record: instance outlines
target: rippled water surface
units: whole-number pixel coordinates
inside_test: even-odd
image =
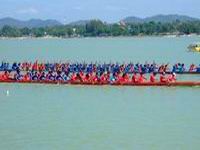
[[[68,149],[73,150],[82,149],[87,150],[118,149],[161,150],[177,149],[186,150],[190,149],[195,150],[200,149],[200,87],[143,87],[83,86],[55,85],[5,84],[0,84],[0,149],[9,150],[42,150],[46,149],[51,150],[61,150]],[[0,40],[0,60],[16,61],[27,60],[60,61],[58,60],[87,61],[99,61],[103,62],[116,61],[122,62],[124,61],[143,62],[147,61],[168,62],[172,63],[180,61],[188,64],[193,63],[200,63],[200,55],[197,53],[187,53],[187,45],[200,39],[197,37],[165,38],[148,37],[146,38],[127,38],[77,39],[57,40],[53,39],[47,40]],[[178,78],[183,78],[199,80],[199,75],[180,77]]]

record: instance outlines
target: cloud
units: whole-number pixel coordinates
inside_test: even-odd
[[[30,8],[22,9],[18,10],[17,13],[20,14],[36,14],[40,12],[36,9],[31,7]]]

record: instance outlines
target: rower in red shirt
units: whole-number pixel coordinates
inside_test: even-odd
[[[6,70],[2,76],[1,75],[1,80],[8,80],[9,78],[9,74]]]
[[[173,82],[177,81],[176,80],[176,75],[173,71],[173,73],[169,75],[168,80],[168,81]]]
[[[140,75],[138,79],[138,82],[141,83],[142,83],[146,80],[147,80],[142,72],[141,74],[140,72]]]
[[[30,81],[30,77],[29,73],[26,73],[23,77],[23,81]]]
[[[135,72],[132,77],[132,81],[133,83],[137,83],[138,82],[137,78],[137,74]]]
[[[160,82],[165,83],[169,80],[165,77],[165,72],[163,72],[160,76]]]
[[[126,73],[124,77],[124,80],[126,83],[129,82],[129,75]]]
[[[124,83],[124,74],[120,74],[119,77],[119,81],[120,85],[122,83]]]
[[[82,80],[84,79],[84,73],[82,71],[79,73]]]
[[[102,83],[106,83],[107,79],[106,78],[106,74],[103,73],[100,77],[100,82]]]
[[[73,73],[71,76],[71,82],[75,82],[77,80],[77,76],[76,73]]]
[[[154,71],[150,76],[150,82],[154,83],[155,81],[156,83],[156,73]]]
[[[98,82],[98,74],[97,73],[93,73],[92,78],[92,82],[93,84]]]
[[[89,78],[90,78],[88,73],[87,72],[83,78],[83,82],[88,83],[89,82]]]

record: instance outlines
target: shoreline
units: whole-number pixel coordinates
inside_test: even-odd
[[[98,38],[100,39],[104,38],[108,39],[117,38],[141,38],[156,37],[173,38],[190,37],[200,37],[200,35],[196,34],[191,34],[187,35],[187,34],[182,35],[174,34],[167,34],[165,35],[145,35],[129,36],[104,36],[90,37],[92,36],[88,37],[60,37],[49,36],[39,37],[33,37],[29,36],[19,37],[0,37],[0,40],[20,40],[35,39],[33,40],[38,39],[44,39],[42,40],[48,39],[46,40],[51,39],[61,39],[59,40],[68,39],[94,39]]]

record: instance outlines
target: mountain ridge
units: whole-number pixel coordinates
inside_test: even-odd
[[[30,19],[26,21],[20,20],[13,18],[9,17],[5,17],[5,18],[0,19],[0,28],[1,28],[6,25],[13,27],[22,28],[26,27],[31,28],[45,27],[60,26],[64,25],[79,26],[83,26],[90,22],[93,19],[84,20],[80,20],[68,23],[69,24],[64,24],[56,20],[52,19],[43,20],[41,19]],[[171,14],[167,15],[160,14],[158,15],[151,16],[149,17],[143,18],[132,16],[127,17],[120,20],[119,22],[130,23],[143,23],[152,21],[157,22],[165,23],[169,22],[170,23],[178,20],[182,22],[191,21],[200,21],[200,19],[198,18],[188,16],[184,15]],[[115,23],[117,23],[116,21]]]
[[[172,14],[167,15],[159,14],[160,15],[156,15],[148,17],[143,18],[132,16],[127,17],[121,20],[122,21],[126,23],[143,23],[152,21],[157,22],[167,23],[168,21],[169,23],[172,22],[177,21],[178,20],[182,22],[189,21],[200,21],[200,19],[198,18],[188,16],[184,15]]]
[[[59,22],[59,21],[51,19],[44,20],[40,19],[32,19],[25,21],[20,20],[13,18],[9,17],[5,17],[5,18],[0,19],[0,28],[6,25],[14,27],[22,28],[25,27],[32,28],[43,27],[50,26],[48,27],[61,25],[63,24]]]

